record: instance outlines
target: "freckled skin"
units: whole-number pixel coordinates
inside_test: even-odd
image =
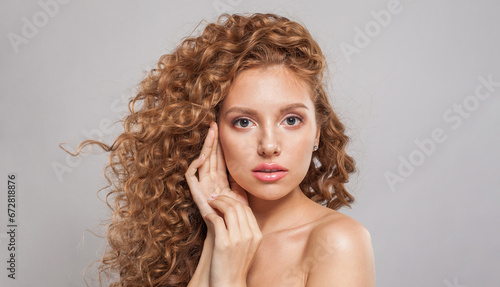
[[[248,201],[262,233],[262,241],[258,249],[246,279],[247,286],[306,286],[310,287],[331,286],[375,286],[375,275],[373,254],[370,235],[360,223],[345,215],[317,204],[305,196],[300,189],[299,185],[308,171],[314,147],[319,142],[320,132],[317,128],[314,107],[308,87],[285,68],[276,66],[265,69],[254,68],[241,72],[233,83],[219,113],[219,138],[227,168],[236,189],[242,189],[247,192]],[[286,176],[278,180],[269,182],[260,180],[252,174],[252,169],[262,163],[276,163],[287,170]]]
[[[265,70],[253,69],[242,72],[235,80],[222,106],[219,123],[220,139],[229,173],[240,186],[248,192],[249,197],[276,201],[294,190],[299,191],[298,186],[305,176],[309,167],[314,146],[317,142],[319,134],[316,124],[314,107],[309,90],[303,83],[298,82],[288,70],[280,67],[272,67]],[[275,182],[261,182],[253,176],[250,171],[262,162],[269,162],[276,163],[289,170],[287,176]],[[238,110],[225,113],[232,108],[240,108],[249,109],[256,112],[252,115]],[[301,104],[302,106],[284,112],[280,109],[295,104]]]

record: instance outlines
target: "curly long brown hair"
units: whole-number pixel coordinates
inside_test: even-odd
[[[100,262],[99,271],[107,274],[115,272],[119,273],[119,280],[110,286],[186,286],[197,267],[206,234],[206,226],[192,198],[184,176],[189,164],[198,156],[211,122],[216,121],[219,108],[232,82],[241,71],[255,67],[265,67],[279,65],[289,69],[307,83],[313,96],[318,126],[321,131],[318,151],[314,152],[308,172],[300,187],[304,194],[314,201],[333,209],[348,206],[355,200],[344,187],[350,173],[355,172],[355,162],[344,150],[349,139],[344,132],[345,128],[333,111],[326,93],[323,78],[326,63],[319,46],[304,27],[298,23],[273,14],[255,14],[248,16],[224,14],[214,23],[208,24],[200,36],[186,38],[172,53],[161,56],[157,65],[140,84],[138,94],[129,103],[130,114],[123,119],[124,132],[117,137],[111,146],[98,141],[86,140],[78,145],[75,156],[87,145],[96,144],[111,154],[104,173],[111,189],[105,199],[113,212],[107,230],[108,246]]]

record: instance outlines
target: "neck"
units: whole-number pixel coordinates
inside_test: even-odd
[[[311,206],[311,203],[316,204],[303,194],[299,187],[298,187],[280,199],[274,200],[266,200],[258,198],[248,193],[248,201],[263,235],[270,233],[295,227],[301,225],[306,218],[307,212]]]

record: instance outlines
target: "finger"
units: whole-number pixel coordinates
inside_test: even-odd
[[[241,215],[239,216],[240,220],[240,231],[243,238],[249,238],[252,236],[253,232],[252,228],[251,228],[249,219],[250,215],[247,212],[247,207],[249,210],[249,206],[241,206],[241,208],[239,208],[239,212],[241,212]]]
[[[220,211],[224,215],[224,219],[231,239],[238,239],[242,236],[242,231],[246,232],[249,232],[249,229],[243,226],[248,226],[247,217],[242,205],[237,201],[229,197],[224,195],[216,196],[216,199],[209,201],[210,206]]]
[[[219,211],[223,216],[225,220],[228,230],[231,229],[235,231],[239,230],[239,219],[238,214],[237,207],[234,203],[236,201],[227,200],[228,196],[221,195],[217,194],[212,194],[208,201],[209,205],[213,208]],[[215,197],[215,199],[212,198]]]
[[[221,173],[226,173],[226,167],[225,160],[222,148],[220,142],[220,140],[218,140],[217,145],[217,171]]]
[[[211,127],[208,132],[203,146],[201,152],[201,154],[205,154],[207,158],[209,158],[211,154],[212,150],[213,142],[215,138],[213,129]],[[200,175],[205,174],[209,171],[210,167],[210,161],[206,161],[206,164],[201,165],[198,169]]]
[[[250,238],[252,238],[252,244],[251,244],[253,251],[257,250],[257,249],[260,245],[262,241],[262,234],[255,217],[250,207],[248,206],[244,206],[245,211],[247,215],[248,225],[248,232],[250,232]]]
[[[256,249],[259,245],[254,243],[260,243],[262,238],[261,232],[254,215],[252,211],[249,206],[240,203],[238,200],[231,197],[223,196],[216,197],[221,199],[219,200],[233,205],[237,211],[238,217],[239,230],[236,232],[228,227],[229,237],[232,242],[236,242],[236,240],[241,242],[245,242],[250,238],[252,238],[252,248]]]
[[[243,204],[248,206],[248,198],[247,193],[234,179],[231,174],[229,174],[228,183],[229,181],[230,188],[232,192],[235,196],[232,197],[234,198]]]
[[[203,217],[206,223],[211,225],[211,229],[212,227],[215,232],[215,238],[216,242],[220,244],[221,243],[227,243],[229,240],[227,231],[224,220],[223,218],[219,216],[214,213],[209,213]]]
[[[214,134],[214,138],[213,143],[211,148],[210,159],[210,172],[216,172],[217,170],[217,156],[218,148],[217,150],[218,142],[218,128],[216,123],[212,123],[211,125],[211,129],[213,129]]]
[[[206,160],[206,155],[202,153],[200,156],[191,163],[186,172],[185,175],[186,180],[189,186],[193,186],[198,183],[198,179],[196,177],[196,173],[199,167],[203,165]]]
[[[241,234],[252,234],[255,229],[256,225],[258,230],[259,230],[255,217],[249,206],[243,203],[232,195],[228,196],[217,196],[220,200],[225,202],[235,207],[237,212],[239,221],[238,221]]]
[[[249,206],[245,206],[244,209],[247,215],[247,218],[249,230],[253,235],[262,238],[262,236],[261,231],[254,214],[253,213],[253,212]]]

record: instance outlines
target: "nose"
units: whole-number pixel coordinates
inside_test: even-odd
[[[269,157],[275,155],[279,155],[281,152],[280,139],[279,132],[271,127],[264,128],[260,131],[259,136],[258,154],[261,156],[265,156]]]

